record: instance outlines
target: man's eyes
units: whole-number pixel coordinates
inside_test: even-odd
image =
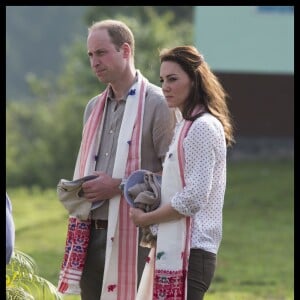
[[[97,51],[96,51],[93,53],[88,53],[89,58],[90,57],[97,56],[102,56],[107,53],[105,52],[107,51],[99,50]]]
[[[100,51],[96,51],[95,54],[96,56],[100,56],[105,54],[106,52],[107,51],[98,50]]]

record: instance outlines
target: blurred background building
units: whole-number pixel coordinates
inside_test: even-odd
[[[229,104],[235,123],[235,134],[237,143],[230,152],[230,158],[235,159],[256,156],[273,157],[277,158],[284,157],[290,157],[294,155],[294,6],[195,6],[195,45],[203,54],[223,84],[230,96]]]

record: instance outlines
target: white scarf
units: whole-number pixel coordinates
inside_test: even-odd
[[[190,252],[191,221],[190,217],[180,219],[162,223],[158,225],[156,248],[152,248],[149,255],[148,262],[145,266],[138,292],[136,300],[185,300],[187,296],[187,281],[188,263]],[[184,174],[184,158],[183,141],[192,123],[191,121],[182,120],[177,126],[172,142],[166,155],[163,167],[163,172],[161,188],[161,205],[168,203],[177,192],[181,192],[185,185]],[[194,113],[204,111],[204,107],[200,106],[194,110]]]
[[[137,287],[137,270],[138,232],[136,227],[129,218],[129,207],[123,197],[117,196],[109,200],[109,208],[105,266],[102,292],[100,300],[114,300],[135,299]],[[132,172],[141,168],[141,136],[143,120],[145,95],[148,81],[137,70],[138,76],[138,80],[132,87],[127,99],[118,141],[116,156],[112,177],[117,178],[126,178]],[[69,221],[68,236],[67,236],[64,260],[60,274],[58,289],[61,293],[70,294],[80,294],[79,283],[81,276],[87,248],[90,225],[90,221],[82,221],[70,216]],[[95,170],[95,156],[98,152],[103,124],[103,117],[105,112],[108,89],[99,96],[98,101],[84,127],[82,141],[76,163],[74,175],[74,179],[90,174]],[[78,265],[78,257],[74,252],[79,247],[83,255]],[[79,245],[76,238],[79,233],[83,243]]]

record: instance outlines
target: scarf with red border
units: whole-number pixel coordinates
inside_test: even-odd
[[[187,279],[188,263],[190,251],[191,221],[190,216],[176,220],[159,224],[157,234],[157,243],[156,248],[151,249],[144,271],[139,288],[136,300],[185,300],[187,296]],[[162,203],[168,203],[176,193],[181,191],[185,187],[184,172],[184,155],[183,142],[193,121],[182,120],[177,126],[172,143],[166,155],[163,171],[161,190],[162,196]],[[194,114],[204,112],[204,108],[201,105],[194,110]]]
[[[138,233],[137,228],[129,218],[129,207],[123,197],[116,196],[109,201],[108,226],[104,278],[100,300],[114,300],[135,299],[137,287],[137,259]],[[119,136],[115,162],[112,177],[117,178],[126,178],[134,171],[140,168],[141,134],[142,130],[144,107],[145,94],[148,80],[137,71],[138,79],[131,89],[126,100],[126,104]],[[64,294],[80,294],[79,284],[83,269],[89,240],[90,228],[90,220],[85,221],[69,216],[65,250],[58,283],[58,291]],[[82,140],[77,159],[74,174],[74,179],[90,174],[95,168],[95,156],[98,152],[106,105],[108,88],[99,96],[97,102],[89,118],[84,126]]]

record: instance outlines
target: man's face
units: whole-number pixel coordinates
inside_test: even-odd
[[[87,51],[89,58],[91,66],[96,75],[101,82],[106,83],[111,83],[115,81],[119,73],[120,74],[124,64],[123,50],[122,47],[120,49],[116,49],[116,46],[112,43],[109,35],[106,29],[95,29],[88,35],[87,42]]]

